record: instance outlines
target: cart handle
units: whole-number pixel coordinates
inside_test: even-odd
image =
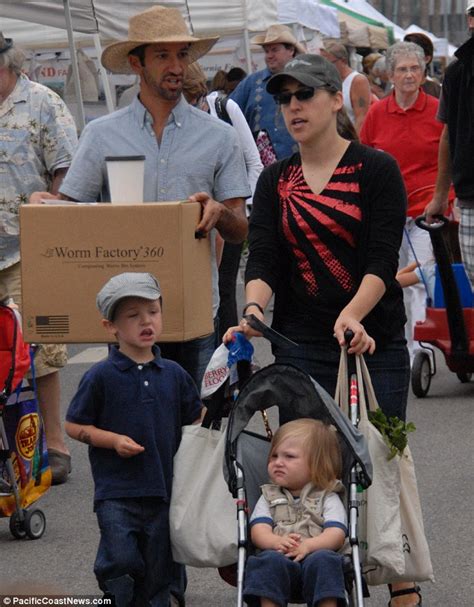
[[[415,224],[420,228],[425,230],[429,232],[434,232],[439,231],[444,229],[447,224],[449,224],[449,219],[444,216],[445,215],[436,214],[432,216],[436,221],[436,223],[430,223],[432,224],[426,222],[426,215],[418,216],[415,220]]]

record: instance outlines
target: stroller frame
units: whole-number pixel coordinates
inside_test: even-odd
[[[16,375],[16,355],[19,333],[18,320],[15,313],[12,309],[13,327],[10,370],[0,393],[0,462],[4,463],[10,483],[11,492],[15,502],[15,509],[9,519],[9,526],[11,534],[17,539],[23,539],[27,537],[31,539],[40,539],[44,533],[46,526],[46,518],[42,510],[38,508],[22,508],[21,497],[11,457],[11,453],[5,427],[4,418],[8,400],[16,387],[12,385]],[[36,393],[33,355],[30,348],[30,357],[33,379],[33,389]]]
[[[281,417],[288,419],[297,403],[297,417],[312,417],[332,424],[337,428],[342,445],[345,474],[344,483],[348,488],[348,532],[352,553],[351,558],[352,564],[350,573],[353,580],[351,595],[348,599],[348,605],[363,606],[366,587],[362,577],[358,538],[358,511],[359,505],[358,486],[366,488],[371,484],[372,467],[364,437],[357,431],[358,415],[357,381],[354,374],[351,378],[350,420],[345,416],[333,400],[309,375],[290,365],[273,364],[257,372],[243,385],[229,417],[227,433],[225,472],[230,490],[236,499],[238,536],[237,588],[237,607],[243,607],[243,592],[244,576],[248,545],[248,525],[249,505],[244,458],[241,434],[254,445],[257,438],[261,441],[269,440],[245,430],[246,425],[253,413],[263,410],[274,405],[278,406]],[[290,376],[291,389],[284,386]],[[283,398],[283,402],[278,402],[278,398]]]

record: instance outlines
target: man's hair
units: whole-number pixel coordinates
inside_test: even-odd
[[[146,48],[149,44],[143,44],[131,50],[128,54],[130,56],[137,56],[142,66],[145,66],[145,56]]]
[[[385,56],[382,56],[373,64],[372,69],[372,74],[375,76],[380,76],[382,73],[387,71],[386,59]]]
[[[26,58],[26,53],[15,45],[0,54],[0,66],[8,69],[15,73],[18,77],[21,73],[21,69],[23,65]]]
[[[387,67],[389,74],[393,74],[395,70],[397,61],[401,58],[404,58],[408,56],[415,55],[422,70],[424,71],[426,65],[424,57],[424,51],[419,45],[412,42],[397,42],[387,49],[386,57]]]
[[[191,102],[204,96],[207,95],[206,75],[199,64],[200,63],[194,62],[187,67],[183,82],[183,95],[188,102]]]
[[[232,67],[228,72],[226,76],[226,80],[229,82],[233,82],[237,81],[239,82],[244,79],[247,75],[247,72],[243,69],[239,67]]]
[[[284,424],[278,429],[273,438],[269,456],[269,460],[276,449],[288,438],[296,439],[305,453],[310,470],[312,483],[319,489],[328,489],[332,487],[334,481],[341,478],[342,470],[342,459],[339,441],[335,428],[317,420],[306,418],[302,418]]]
[[[332,55],[336,58],[341,60],[348,65],[349,63],[349,54],[346,46],[340,43],[336,42],[329,42],[323,46],[326,52]]]
[[[293,50],[293,57],[295,57],[299,53],[294,45],[289,43],[283,43],[283,46],[288,50]]]

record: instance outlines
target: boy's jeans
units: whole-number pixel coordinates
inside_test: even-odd
[[[148,497],[102,500],[96,503],[96,512],[101,534],[100,542],[94,567],[94,571],[101,589],[115,596],[116,607],[127,607],[132,606],[169,607],[169,590],[172,568],[172,561],[169,534],[169,506],[159,498]]]

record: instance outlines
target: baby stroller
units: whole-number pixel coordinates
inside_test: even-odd
[[[30,366],[30,347],[23,342],[17,316],[14,310],[1,303],[0,308],[0,493],[0,515],[10,516],[9,523],[10,531],[15,538],[20,539],[27,537],[38,540],[43,534],[45,529],[45,515],[40,509],[34,508],[28,510],[23,507],[32,503],[50,486],[50,472],[46,461],[41,462],[42,450],[37,448],[43,444],[42,425],[36,410],[37,404],[30,388],[22,388],[23,378]],[[18,451],[10,448],[8,436],[13,437]]]
[[[345,572],[347,604],[359,607],[364,606],[364,596],[368,596],[367,589],[361,574],[357,529],[358,507],[357,487],[367,488],[371,484],[372,466],[364,437],[357,431],[357,411],[352,408],[351,421],[344,415],[334,401],[309,375],[290,365],[273,364],[255,373],[242,387],[230,414],[227,429],[225,468],[229,488],[237,502],[238,538],[238,560],[237,571],[238,607],[243,607],[243,581],[247,552],[250,548],[247,535],[248,513],[252,511],[260,495],[259,487],[268,480],[267,465],[271,436],[271,431],[266,423],[267,435],[263,436],[247,429],[248,424],[255,413],[276,406],[282,419],[292,419],[306,417],[317,419],[335,426],[339,433],[343,456],[343,482],[347,489],[348,503],[349,538],[352,550],[352,555],[345,560]],[[271,338],[266,327],[264,332]]]

